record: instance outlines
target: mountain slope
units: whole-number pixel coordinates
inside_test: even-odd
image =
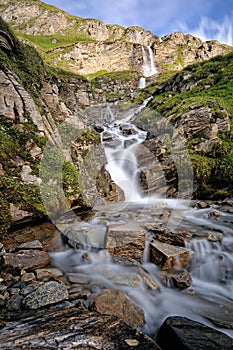
[[[233,52],[223,56],[219,56],[215,57],[210,60],[189,66],[161,85],[154,87],[152,86],[147,89],[153,94],[153,98],[149,105],[153,111],[164,118],[172,124],[175,128],[186,140],[186,146],[189,150],[190,155],[193,165],[196,185],[194,196],[205,198],[220,198],[226,196],[232,196],[233,192],[233,166],[232,143],[233,107]],[[147,130],[154,130],[156,123],[156,118],[146,117],[142,115],[137,120],[139,126]]]
[[[15,0],[0,0],[1,17],[10,24],[15,31],[18,37],[31,43],[38,48],[44,60],[51,65],[84,75],[99,72],[108,71],[137,70],[142,76],[143,57],[142,46],[150,46],[153,52],[155,62],[158,72],[178,71],[191,63],[208,59],[216,55],[229,52],[232,48],[226,45],[223,45],[216,41],[202,42],[201,40],[190,35],[184,35],[181,33],[174,33],[163,37],[160,39],[149,31],[139,27],[133,27],[125,28],[115,25],[107,25],[100,21],[95,19],[85,19],[78,17],[72,16],[52,6],[46,4],[38,0],[21,0],[19,7],[19,2]]]

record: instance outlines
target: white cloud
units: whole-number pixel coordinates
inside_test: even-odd
[[[189,33],[200,38],[205,41],[208,40],[215,39],[222,43],[224,43],[233,46],[233,14],[230,16],[225,16],[224,20],[220,21],[215,21],[207,17],[203,17],[200,22],[198,26],[195,28],[189,28],[187,25],[180,23],[180,27],[183,32]]]

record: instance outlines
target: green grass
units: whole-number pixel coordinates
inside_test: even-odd
[[[59,33],[52,35],[28,35],[24,33],[15,30],[15,34],[20,38],[24,40],[29,43],[33,44],[43,52],[47,53],[50,51],[60,47],[61,48],[68,47],[73,45],[78,42],[95,42],[95,40],[91,39],[88,35],[84,33],[80,33],[79,34],[77,30],[73,30],[63,34]]]
[[[172,116],[171,122],[174,123],[186,112],[202,107],[209,107],[212,112],[213,118],[219,118],[226,117],[226,112],[229,115],[231,124],[231,132],[223,132],[218,134],[219,142],[217,149],[213,149],[209,154],[201,154],[194,150],[196,144],[202,141],[201,136],[193,134],[191,139],[188,140],[187,145],[190,151],[190,156],[193,162],[196,179],[199,185],[195,195],[199,197],[215,197],[218,186],[229,189],[218,192],[222,195],[224,194],[233,195],[232,177],[233,171],[232,136],[233,114],[233,51],[228,54],[219,56],[207,61],[188,66],[181,72],[174,75],[165,83],[167,87],[172,86],[172,82],[179,76],[190,74],[190,77],[182,85],[189,84],[193,86],[191,90],[176,91],[167,89],[166,93],[158,89],[158,82],[146,89],[155,95],[149,105],[152,109],[164,117],[168,117]]]

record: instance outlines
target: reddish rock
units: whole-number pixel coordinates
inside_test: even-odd
[[[153,239],[150,243],[150,260],[157,265],[163,270],[165,270],[170,269],[175,267],[178,268],[184,267],[189,263],[191,252],[187,249],[180,247],[174,246],[154,240]]]
[[[132,327],[135,328],[142,326],[145,324],[144,314],[143,310],[138,307],[131,302],[122,291],[118,291],[109,289],[105,289],[91,304],[91,310],[99,312],[97,313],[115,316],[123,320],[127,324]]]
[[[109,225],[108,227],[106,239],[106,247],[110,255],[115,256],[119,256],[128,258],[132,258],[137,260],[141,260],[145,248],[146,236],[146,232],[140,225],[136,224],[116,225]]]
[[[34,250],[21,250],[21,251],[13,253],[6,253],[3,257],[3,265],[4,265],[13,269],[21,269],[30,270],[38,268],[42,268],[51,263],[51,260],[49,256],[46,252],[42,251]]]
[[[181,270],[176,270],[166,271],[162,271],[160,277],[161,275],[162,280],[167,284],[166,282],[168,279],[172,280],[173,283],[176,288],[180,290],[183,290],[190,287],[192,283],[192,279],[191,276],[187,270],[183,269]]]

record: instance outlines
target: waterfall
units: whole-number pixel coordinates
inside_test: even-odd
[[[142,48],[142,56],[143,60],[142,71],[144,77],[141,77],[139,83],[139,88],[144,88],[146,85],[146,77],[150,77],[158,73],[155,66],[152,48],[149,45],[145,47],[143,45]]]
[[[123,291],[131,301],[144,310],[146,323],[141,330],[151,336],[155,337],[157,330],[167,316],[174,315],[185,316],[205,324],[210,325],[208,317],[214,314],[222,314],[233,302],[233,243],[232,214],[226,215],[222,213],[222,220],[214,218],[210,215],[212,208],[200,209],[188,208],[184,200],[157,197],[154,193],[141,195],[138,180],[138,175],[140,171],[139,157],[146,157],[146,149],[143,145],[147,133],[137,128],[133,123],[135,116],[148,104],[149,98],[140,106],[133,109],[121,120],[116,118],[114,113],[108,105],[102,116],[104,122],[103,131],[101,136],[107,160],[106,168],[109,172],[112,179],[124,192],[126,202],[98,204],[94,209],[91,216],[82,221],[80,216],[76,222],[66,221],[69,217],[65,218],[66,229],[63,233],[67,237],[69,244],[75,248],[62,251],[51,254],[53,264],[61,269],[66,275],[68,279],[75,279],[91,293],[95,294],[107,288]],[[164,225],[169,228],[174,221],[181,232],[187,231],[191,234],[185,247],[193,251],[192,259],[187,267],[193,282],[188,291],[181,291],[170,284],[165,283],[160,270],[149,258],[151,232],[146,233],[146,242],[141,265],[132,263],[133,259],[123,256],[122,260],[117,257],[110,257],[106,248],[107,240],[114,238],[117,247],[131,244],[136,236],[132,235],[136,227],[144,228],[145,223],[152,223],[160,228]],[[208,232],[213,233],[220,232],[224,235],[220,241],[213,242],[206,239]],[[221,328],[221,331],[233,337],[233,331]],[[198,239],[200,233],[205,236]],[[165,275],[168,282],[170,277]],[[159,288],[154,288],[155,283]],[[133,249],[137,250],[133,244]]]
[[[136,156],[136,152],[139,146],[146,138],[147,132],[141,130],[129,122],[141,109],[145,107],[150,98],[145,101],[143,105],[137,108],[122,120],[118,121],[113,121],[109,126],[104,128],[103,134],[106,133],[110,136],[110,142],[104,142],[105,153],[107,161],[106,168],[110,174],[112,180],[121,188],[124,193],[125,201],[130,202],[140,201],[141,197],[138,182],[138,177],[139,169]],[[112,142],[114,143],[114,147],[112,147]]]

